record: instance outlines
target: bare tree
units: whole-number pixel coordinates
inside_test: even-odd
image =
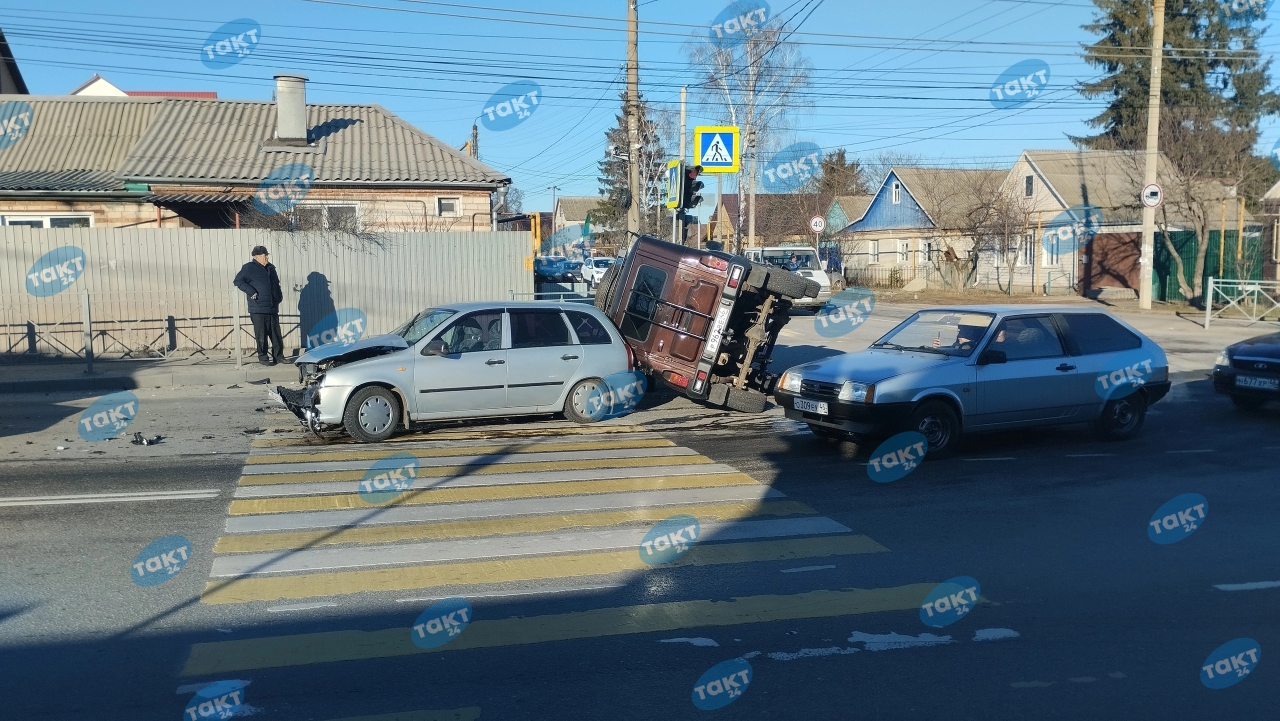
[[[980,253],[1007,246],[1011,234],[1027,227],[1021,224],[1016,231],[1010,223],[1013,216],[1005,217],[1011,209],[1004,207],[1000,192],[1004,176],[1003,171],[947,168],[917,168],[906,177],[910,192],[929,214],[934,226],[934,234],[928,238],[935,251],[928,260],[932,264],[947,287],[962,292],[973,285],[977,273]]]
[[[741,205],[743,219],[751,218],[751,197],[754,193],[756,165],[754,159],[758,148],[771,146],[775,138],[788,128],[791,114],[812,104],[803,91],[810,86],[811,65],[796,45],[787,41],[790,30],[780,22],[771,21],[754,34],[733,47],[720,47],[706,37],[692,43],[686,49],[690,64],[703,78],[694,89],[695,96],[703,101],[712,115],[722,121],[741,128],[746,183],[738,183],[740,196],[745,196],[747,202]]]

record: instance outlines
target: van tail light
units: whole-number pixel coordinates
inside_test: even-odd
[[[667,382],[680,388],[687,388],[690,381],[689,378],[681,374],[669,370],[663,372],[663,377]]]
[[[635,356],[633,351],[628,343],[624,342],[623,345],[626,351],[627,357],[627,367],[628,371],[635,371]]]
[[[704,381],[707,377],[707,371],[698,371],[695,378],[699,381]]]
[[[702,256],[700,259],[701,264],[714,269],[723,271],[728,269],[729,265],[728,261],[714,256]]]
[[[742,266],[735,266],[730,275],[728,282],[728,286],[732,288],[736,288],[740,281],[744,270]]]

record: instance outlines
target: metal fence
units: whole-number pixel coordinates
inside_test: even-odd
[[[83,358],[238,357],[237,350],[252,350],[253,338],[244,297],[230,282],[256,244],[267,245],[280,276],[284,298],[280,308],[282,330],[289,351],[305,347],[304,331],[311,332],[343,309],[363,314],[366,335],[388,331],[424,308],[454,302],[499,300],[533,291],[532,250],[529,233],[390,233],[384,246],[343,244],[327,234],[179,229],[74,229],[58,230],[0,227],[0,363],[43,357]],[[63,278],[66,268],[82,271],[55,285],[56,292],[41,297],[38,281]],[[70,251],[77,262],[59,271],[56,261]]]
[[[1204,328],[1208,328],[1212,319],[1217,318],[1223,320],[1246,320],[1251,324],[1269,319],[1280,323],[1280,281],[1242,280],[1230,280],[1216,279],[1211,276],[1207,280],[1205,291],[1206,298]]]

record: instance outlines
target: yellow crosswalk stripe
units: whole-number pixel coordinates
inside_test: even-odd
[[[711,459],[701,455],[649,456],[609,459],[595,459],[552,461],[533,461],[484,465],[478,464],[470,465],[427,467],[418,469],[417,478],[462,475],[485,475],[515,473],[530,471],[545,471],[647,467],[667,465],[677,462],[683,465],[714,463]],[[251,475],[240,476],[239,486],[273,485],[292,483],[351,481],[361,480],[366,471],[361,470],[344,471],[323,471]]]
[[[937,583],[921,583],[877,589],[822,590],[790,595],[762,595],[722,601],[696,600],[590,610],[563,614],[472,622],[455,641],[435,649],[421,649],[409,641],[409,627],[369,631],[338,631],[194,644],[180,675],[184,677],[198,677],[240,671],[392,657],[457,650],[513,646],[558,641],[805,619],[828,618],[917,609]]]
[[[371,716],[348,717],[331,721],[478,721],[481,717],[481,707],[468,707],[463,709],[445,710],[425,710],[389,713]]]
[[[418,590],[446,586],[488,584],[604,575],[653,569],[641,560],[638,550],[630,550],[426,565],[405,566],[277,577],[265,576],[207,582],[200,601],[209,605],[346,595],[362,592]],[[864,535],[842,535],[823,537],[699,545],[665,567],[704,566],[882,552],[889,550]]]
[[[383,443],[394,443],[418,441],[508,438],[578,435],[597,435],[621,433],[649,432],[644,426],[591,424],[586,425],[544,426],[533,428],[489,428],[481,430],[433,431],[414,432],[394,437]],[[304,446],[350,445],[359,443],[347,436],[326,440],[307,435],[285,439],[255,439],[250,444],[256,448],[286,447],[291,445]],[[295,429],[303,432],[300,426]]]
[[[642,521],[661,521],[673,515],[688,514],[703,520],[727,521],[758,517],[804,515],[816,513],[808,505],[794,501],[764,501],[760,503],[729,503],[630,509],[622,511],[559,514],[543,516],[456,521],[436,523],[348,528],[333,530],[236,535],[220,537],[214,548],[215,554],[245,553],[303,549],[332,545],[355,544],[363,545],[537,533],[578,528],[604,527]]]
[[[633,491],[759,485],[753,478],[741,473],[710,474],[611,479],[595,481],[568,481],[557,483],[542,483],[471,487],[424,489],[408,492],[389,504],[368,504],[357,494],[348,494],[233,500],[228,513],[232,516],[312,511],[380,508],[460,502],[583,495]]]
[[[420,458],[471,455],[483,455],[628,449],[666,447],[676,446],[672,441],[660,438],[652,439],[612,440],[605,442],[572,442],[560,443],[471,445],[460,447],[412,449],[406,451]],[[387,455],[387,449],[378,450],[340,451],[317,451],[304,453],[267,455],[263,454],[248,456],[246,465],[340,461],[377,460]]]

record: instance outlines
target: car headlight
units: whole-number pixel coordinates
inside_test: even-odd
[[[802,375],[793,371],[788,371],[784,373],[780,383],[782,390],[789,392],[798,393],[801,391]]]
[[[1220,352],[1215,361],[1215,366],[1230,366],[1230,358],[1228,354],[1226,348]]]
[[[868,384],[845,381],[842,386],[838,396],[839,401],[866,402],[870,386]]]

